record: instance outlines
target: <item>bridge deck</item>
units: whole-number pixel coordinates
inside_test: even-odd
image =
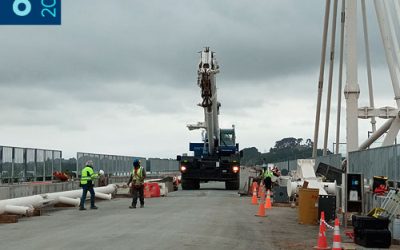
[[[177,191],[164,198],[146,199],[146,207],[142,209],[129,209],[130,199],[118,198],[111,201],[97,202],[99,210],[79,211],[73,208],[45,212],[45,216],[25,218],[14,224],[8,224],[0,225],[0,240],[3,249],[97,249],[233,249],[309,249],[317,243],[318,226],[298,225],[297,220],[297,209],[276,207],[267,212],[268,217],[262,218],[254,216],[257,211],[258,207],[250,204],[250,198],[239,197],[236,191],[225,191],[223,183],[202,184],[202,189],[194,191]]]

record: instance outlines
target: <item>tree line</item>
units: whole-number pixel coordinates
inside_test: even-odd
[[[312,158],[313,143],[311,139],[307,139],[305,140],[302,138],[287,137],[275,142],[275,146],[270,148],[269,152],[265,153],[260,153],[256,147],[244,148],[241,152],[242,156],[241,161],[241,165],[261,165],[264,163],[271,163],[291,160]],[[323,150],[318,148],[317,153],[318,156],[322,155]],[[328,149],[328,154],[332,154],[331,153]]]

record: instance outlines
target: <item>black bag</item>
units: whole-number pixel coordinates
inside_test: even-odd
[[[352,224],[354,228],[365,229],[388,229],[388,224],[389,226],[390,220],[387,218],[377,218],[370,216],[353,215],[352,218]]]
[[[365,247],[372,248],[389,248],[391,244],[391,233],[389,230],[385,229],[356,229],[354,230],[355,242],[356,244],[361,245]]]

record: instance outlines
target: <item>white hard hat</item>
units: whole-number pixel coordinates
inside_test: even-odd
[[[93,167],[93,165],[94,165],[92,160],[88,160],[85,164],[85,166],[88,166]]]
[[[99,174],[102,175],[104,175],[104,171],[103,170],[99,170]]]

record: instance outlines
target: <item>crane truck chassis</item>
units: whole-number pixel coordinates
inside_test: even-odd
[[[204,109],[204,120],[206,121],[187,125],[189,130],[200,129],[204,129],[203,138],[203,143],[189,143],[189,150],[194,152],[194,156],[177,156],[177,159],[180,163],[180,171],[182,175],[182,189],[187,190],[200,189],[200,182],[217,181],[225,182],[225,188],[229,190],[237,190],[239,187],[240,163],[239,146],[236,142],[235,128],[233,124],[231,129],[220,129],[218,119],[220,104],[217,100],[217,92],[215,76],[219,71],[219,67],[214,54],[207,46],[201,53],[200,62],[198,68],[198,85],[201,89],[202,103],[197,104]]]

